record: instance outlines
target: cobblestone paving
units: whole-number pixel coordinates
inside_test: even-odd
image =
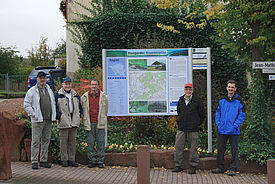
[[[12,165],[13,178],[6,181],[0,180],[0,183],[25,184],[89,184],[137,184],[137,169],[134,167],[117,167],[107,166],[103,169],[95,168],[89,168],[83,165],[77,168],[69,167],[65,168],[58,165],[53,165],[51,169],[41,168],[32,171],[30,162],[13,162]],[[263,174],[250,174],[240,173],[233,177],[223,174],[213,174],[207,170],[198,170],[197,174],[191,175],[186,171],[179,173],[172,173],[171,170],[167,170],[162,168],[152,168],[150,174],[151,184],[267,184],[267,176]]]

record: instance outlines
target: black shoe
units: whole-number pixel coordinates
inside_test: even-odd
[[[68,167],[68,161],[63,161],[62,164],[63,167]]]
[[[97,166],[96,165],[95,163],[89,163],[88,166],[89,168],[93,168]]]
[[[234,171],[229,171],[228,175],[231,176],[235,176],[236,174],[236,172]]]
[[[32,169],[38,169],[38,163],[32,163]]]
[[[183,171],[183,168],[179,167],[174,167],[176,168],[172,169],[172,172],[179,172]]]
[[[78,167],[78,163],[74,161],[68,161],[68,165],[74,167]]]
[[[98,164],[98,166],[97,164],[98,168],[104,168],[104,165],[102,164]]]
[[[50,164],[46,162],[40,162],[40,167],[49,168],[51,168],[51,164]]]
[[[221,174],[225,172],[225,170],[223,169],[217,168],[213,170],[212,169],[212,173],[217,174]]]
[[[188,173],[191,174],[196,174],[196,167],[192,166],[191,167]]]

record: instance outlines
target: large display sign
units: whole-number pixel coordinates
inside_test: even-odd
[[[125,50],[117,50],[103,49],[103,63],[104,89],[108,96],[109,106],[108,116],[135,116],[158,115],[173,115],[177,114],[176,109],[178,100],[184,93],[184,84],[188,82],[192,82],[192,72],[191,53],[191,49],[147,49]]]

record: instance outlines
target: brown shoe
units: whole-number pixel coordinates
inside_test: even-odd
[[[217,174],[221,174],[225,172],[225,170],[223,169],[217,168],[213,170],[212,169],[212,173]]]

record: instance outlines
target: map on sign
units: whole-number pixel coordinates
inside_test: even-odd
[[[166,72],[129,72],[129,100],[144,100],[149,101],[166,100],[167,95],[166,82]]]
[[[159,115],[173,115],[177,113],[176,110],[177,102],[179,98],[184,92],[184,83],[189,81],[189,68],[188,49],[138,49],[134,50],[106,50],[106,58],[102,59],[106,61],[105,65],[107,75],[106,76],[106,86],[108,99],[109,103],[108,116],[114,116]]]
[[[126,63],[123,61],[122,61],[115,59],[111,59],[109,60],[108,71],[108,75],[113,76],[125,76],[126,74]]]

